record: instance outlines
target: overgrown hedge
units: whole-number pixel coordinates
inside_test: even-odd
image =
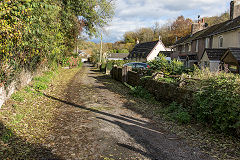
[[[214,130],[221,132],[226,132],[230,133],[237,130],[239,131],[240,127],[240,76],[236,75],[224,73],[220,73],[218,74],[204,77],[199,81],[197,82],[196,86],[200,86],[196,91],[194,95],[193,107],[191,112],[196,120],[199,122],[202,122],[214,128]]]
[[[204,124],[214,129],[214,131],[227,133],[230,134],[238,134],[240,137],[240,79],[239,75],[236,75],[228,73],[218,73],[214,74],[207,71],[196,71],[191,79],[185,80],[185,84],[180,87],[183,89],[190,90],[191,95],[190,95],[192,102],[188,103],[192,105],[185,106],[186,110],[191,117],[196,121]],[[183,94],[175,98],[181,98],[184,103],[185,97],[183,93]],[[173,95],[178,90],[172,90]],[[176,83],[173,84],[175,85],[177,89]],[[164,83],[163,81],[159,83]],[[171,85],[171,82],[168,83]]]

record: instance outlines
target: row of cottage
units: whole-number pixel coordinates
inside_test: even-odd
[[[204,19],[200,20],[196,23],[192,24],[192,32],[185,37],[178,39],[174,45],[170,49],[166,48],[160,39],[157,41],[137,44],[135,47],[127,57],[129,59],[136,61],[150,61],[156,58],[159,53],[165,54],[168,58],[174,59],[178,59],[184,62],[186,67],[193,67],[195,64],[201,67],[208,67],[212,71],[218,71],[223,69],[235,73],[240,73],[240,0],[235,0],[230,2],[230,19],[222,23],[212,26],[208,27],[206,23],[204,23]]]

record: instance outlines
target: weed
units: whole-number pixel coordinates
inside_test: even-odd
[[[179,111],[178,113],[177,111],[176,117],[175,117],[177,121],[183,124],[191,123],[190,122],[192,117],[191,116],[187,111]]]
[[[12,137],[13,135],[12,131],[10,130],[6,130],[8,131],[4,131],[1,137],[1,139],[4,143],[8,143]]]
[[[42,82],[37,82],[39,81],[35,82],[33,85],[33,88],[36,90],[44,90],[48,88],[48,85]]]
[[[24,96],[21,92],[17,92],[13,94],[12,94],[11,98],[16,101],[21,102],[25,101],[24,100]]]
[[[49,78],[53,78],[54,76],[54,72],[50,71],[46,71],[48,72],[43,72],[45,73],[43,74]]]
[[[182,105],[180,105],[175,102],[174,102],[169,105],[169,106],[162,110],[162,113],[168,117],[166,118],[170,118],[168,119],[179,122],[183,124],[186,124],[190,122],[192,118],[188,111],[186,110],[188,109],[183,108]]]
[[[130,94],[134,96],[135,97],[142,98],[148,100],[154,100],[154,98],[152,94],[151,94],[145,89],[141,86],[138,86],[134,87],[130,85],[126,84],[124,85],[128,86],[131,90]]]
[[[39,77],[35,77],[34,80],[35,81],[37,81],[45,83],[49,83],[51,81],[49,77],[47,76],[43,76]]]
[[[12,104],[12,106],[15,110],[18,106],[17,104]]]
[[[176,80],[172,78],[160,78],[157,80],[167,83],[171,83],[172,84],[176,83]]]
[[[28,93],[32,93],[33,92],[32,87],[28,86],[27,85],[24,89],[24,91]]]
[[[24,115],[22,114],[16,114],[16,115],[13,120],[12,123],[15,124],[21,122],[21,121],[24,117]]]

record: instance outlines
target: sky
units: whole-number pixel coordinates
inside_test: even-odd
[[[104,28],[103,41],[106,42],[114,42],[118,41],[123,40],[123,36],[125,32],[129,31],[133,31],[140,28],[145,27],[152,27],[157,21],[161,25],[163,25],[174,20],[179,16],[182,15],[185,17],[196,20],[199,14],[202,17],[219,15],[224,12],[230,9],[230,0],[113,0],[115,4],[115,15],[109,25]],[[89,40],[96,43],[100,43],[100,38],[94,38]]]

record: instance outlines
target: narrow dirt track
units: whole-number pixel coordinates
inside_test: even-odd
[[[46,95],[49,98],[61,102],[57,118],[55,120],[55,125],[52,129],[52,135],[49,136],[49,144],[52,144],[53,148],[53,153],[56,154],[63,159],[93,159],[138,159],[169,160],[204,160],[213,159],[208,155],[203,153],[197,148],[192,147],[183,140],[170,132],[162,129],[150,120],[145,118],[129,109],[133,105],[149,105],[140,100],[136,101],[131,100],[125,92],[122,92],[123,85],[97,72],[87,64],[75,75],[74,79],[69,83],[64,95],[57,97]]]

